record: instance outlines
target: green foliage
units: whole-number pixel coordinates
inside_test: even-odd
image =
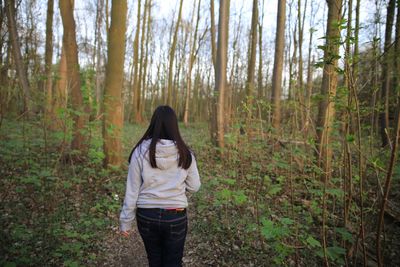
[[[6,190],[1,192],[3,201],[0,207],[2,231],[0,238],[1,266],[42,266],[44,262],[49,265],[62,266],[93,266],[105,256],[100,254],[104,243],[104,239],[110,228],[117,223],[117,215],[120,208],[125,185],[126,173],[122,170],[110,172],[102,167],[102,141],[99,121],[91,123],[86,133],[91,135],[87,161],[81,163],[69,162],[63,163],[58,160],[62,157],[57,149],[65,140],[66,135],[70,135],[69,130],[65,131],[48,132],[46,148],[40,123],[34,121],[30,122],[16,123],[6,121],[2,129],[0,141],[0,163],[2,167],[0,171],[1,177],[0,186]],[[135,138],[136,133],[130,131],[131,138]],[[65,110],[61,110],[59,114],[63,115]]]

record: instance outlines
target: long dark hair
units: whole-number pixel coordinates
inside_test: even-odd
[[[157,168],[155,153],[156,145],[159,139],[168,139],[174,141],[179,153],[179,159],[178,166],[187,169],[190,167],[192,160],[191,153],[188,147],[183,140],[180,134],[178,124],[177,117],[173,109],[169,106],[158,106],[153,114],[148,128],[142,138],[138,142],[132,150],[129,157],[128,162],[130,162],[132,156],[135,149],[139,147],[141,143],[145,140],[151,139],[149,150],[149,156],[151,165],[153,168]]]

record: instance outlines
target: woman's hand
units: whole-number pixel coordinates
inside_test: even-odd
[[[128,231],[120,231],[120,234],[125,237],[129,237],[130,236],[130,232]]]

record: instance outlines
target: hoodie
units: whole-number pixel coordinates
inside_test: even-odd
[[[143,141],[134,151],[129,165],[127,180],[126,192],[124,202],[120,215],[120,230],[125,231],[132,229],[132,224],[135,217],[136,207],[143,208],[186,208],[188,204],[186,195],[186,191],[191,192],[195,192],[199,190],[200,186],[200,179],[195,158],[192,153],[192,162],[188,170],[178,167],[179,153],[174,141],[165,139],[160,139],[156,145],[155,157],[156,157],[157,168],[152,168],[149,157],[149,147],[152,139],[148,139]]]

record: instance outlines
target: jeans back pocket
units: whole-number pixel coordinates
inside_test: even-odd
[[[180,240],[183,238],[185,238],[187,231],[187,218],[184,218],[184,219],[177,222],[172,222],[170,225],[170,234],[172,239],[176,241]]]

